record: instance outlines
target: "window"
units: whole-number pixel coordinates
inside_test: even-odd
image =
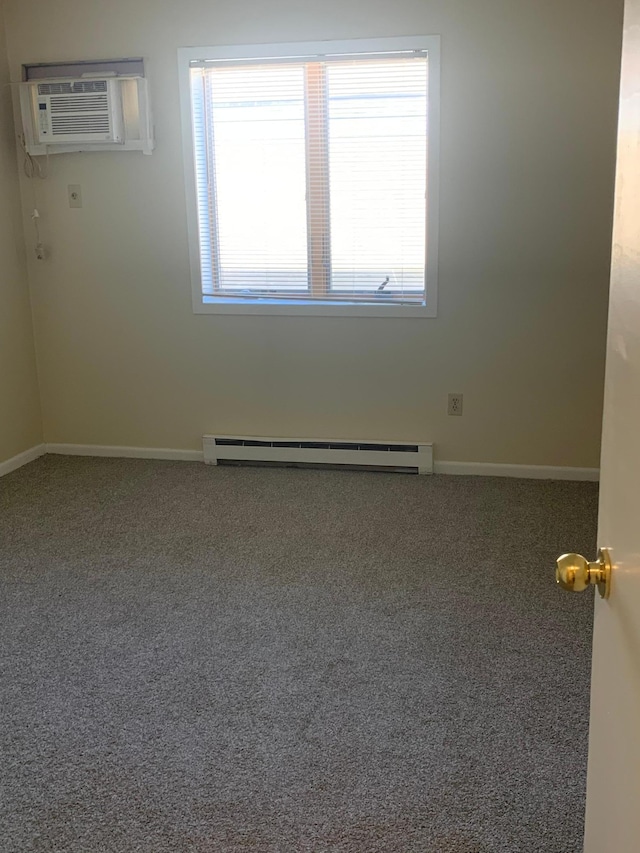
[[[436,36],[360,42],[180,50],[180,62],[194,307],[197,312],[350,314],[412,316],[435,316],[437,257],[437,194],[438,42]]]

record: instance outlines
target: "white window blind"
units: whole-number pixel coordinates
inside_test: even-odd
[[[385,304],[424,304],[427,236],[428,60],[426,51],[408,51],[397,54],[311,57],[302,59],[191,61],[190,80],[202,287],[203,295],[220,299]]]

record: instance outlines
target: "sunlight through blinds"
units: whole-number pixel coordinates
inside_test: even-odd
[[[191,89],[203,289],[205,294],[253,299],[375,303],[425,303],[427,157],[428,145],[428,66],[425,52],[406,55],[323,58],[303,61],[202,62],[191,68]]]

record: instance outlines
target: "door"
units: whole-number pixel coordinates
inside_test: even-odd
[[[599,547],[610,548],[613,567],[610,597],[606,600],[596,596],[593,654],[585,849],[585,853],[638,853],[640,849],[640,0],[626,0],[624,31],[612,269],[605,391],[599,522]],[[571,733],[577,737],[586,734],[587,725],[574,720]]]

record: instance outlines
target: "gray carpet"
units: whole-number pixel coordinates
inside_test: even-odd
[[[595,554],[597,487],[593,484],[281,469],[211,468],[196,463],[46,457],[0,480],[0,851],[77,853],[276,851],[420,853],[577,853],[581,848],[586,761],[592,596],[563,593],[553,585],[553,559],[565,549]]]

